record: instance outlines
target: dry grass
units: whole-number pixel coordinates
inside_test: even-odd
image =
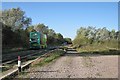
[[[34,61],[31,66],[35,66],[33,67],[37,66],[41,66],[46,64],[50,62],[59,57],[63,54],[64,54],[64,51],[60,50],[56,50],[47,54],[42,58],[38,59],[35,63]]]
[[[109,45],[107,44],[93,44],[85,46],[83,46],[79,48],[77,48],[77,51],[81,52],[86,51],[84,52],[88,51],[86,52],[93,51],[108,51],[109,49],[113,49],[117,50],[118,48],[118,44],[112,45],[115,43],[110,43]]]

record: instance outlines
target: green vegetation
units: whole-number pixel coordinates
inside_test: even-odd
[[[2,28],[3,26],[2,31],[2,47],[4,51],[4,49],[8,49],[12,48],[10,49],[17,48],[27,48],[29,45],[29,35],[27,31],[23,29],[14,30],[13,32],[12,28],[7,26],[8,25],[3,24]]]
[[[82,52],[86,52],[99,51],[107,51],[111,49],[116,50],[117,50],[118,46],[116,45],[118,45],[116,41],[116,44],[111,42],[109,43],[105,42],[107,43],[101,44],[91,44],[84,46],[83,46],[79,48],[77,48],[77,51]]]
[[[33,63],[33,66],[41,66],[46,64],[56,59],[64,54],[64,51],[62,50],[57,50],[53,51],[49,53],[47,54],[49,55],[47,55],[43,58],[39,60],[38,61],[38,62]]]
[[[56,45],[60,45],[67,41],[69,43],[70,43],[70,39],[68,38],[66,38],[64,39],[62,34],[58,33],[56,33],[53,29],[49,29],[49,27],[42,23],[37,24],[35,25],[31,25],[32,19],[26,16],[25,17],[25,12],[19,8],[14,8],[10,9],[4,10],[2,12],[2,16],[3,16],[0,20],[1,23],[0,24],[2,24],[2,47],[4,52],[6,49],[7,47],[7,49],[18,48],[22,47],[23,48],[29,48],[29,33],[35,31],[33,32],[39,31],[37,32],[41,32],[47,35],[47,45],[49,46],[53,45],[51,46]]]
[[[114,54],[118,54],[117,52],[119,47],[118,46],[120,31],[117,31],[117,32],[114,30],[110,31],[105,28],[99,29],[101,28],[97,29],[93,27],[89,27],[85,28],[81,27],[79,30],[78,28],[77,35],[73,41],[73,45],[75,49],[76,48],[78,52],[87,52],[85,53],[89,52],[93,53],[95,52],[99,53],[100,52],[107,54],[112,54],[110,53]],[[115,51],[116,49],[116,52],[114,53],[110,51]]]
[[[68,43],[66,44],[72,44],[72,42],[71,38],[64,38],[64,41]]]

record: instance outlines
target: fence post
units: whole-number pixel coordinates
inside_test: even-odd
[[[20,56],[18,56],[18,72],[21,72],[21,63]]]

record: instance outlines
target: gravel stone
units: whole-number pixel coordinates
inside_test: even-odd
[[[16,77],[29,78],[118,78],[118,57],[116,54],[115,56],[111,55],[107,56],[109,55],[103,56],[102,55],[96,56],[90,56],[90,55],[86,57],[84,56],[63,56],[59,58],[56,60],[52,61],[52,62],[47,64],[47,65],[40,67],[41,66],[34,67],[30,67],[30,69],[26,70],[27,72],[27,74],[18,76]]]

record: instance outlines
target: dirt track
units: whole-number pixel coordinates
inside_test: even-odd
[[[99,56],[63,56],[56,60],[55,60],[52,62],[42,67],[38,67],[40,66],[33,68],[31,68],[27,70],[26,74],[20,76],[18,77],[27,78],[118,78],[118,56],[103,56],[97,55]]]

